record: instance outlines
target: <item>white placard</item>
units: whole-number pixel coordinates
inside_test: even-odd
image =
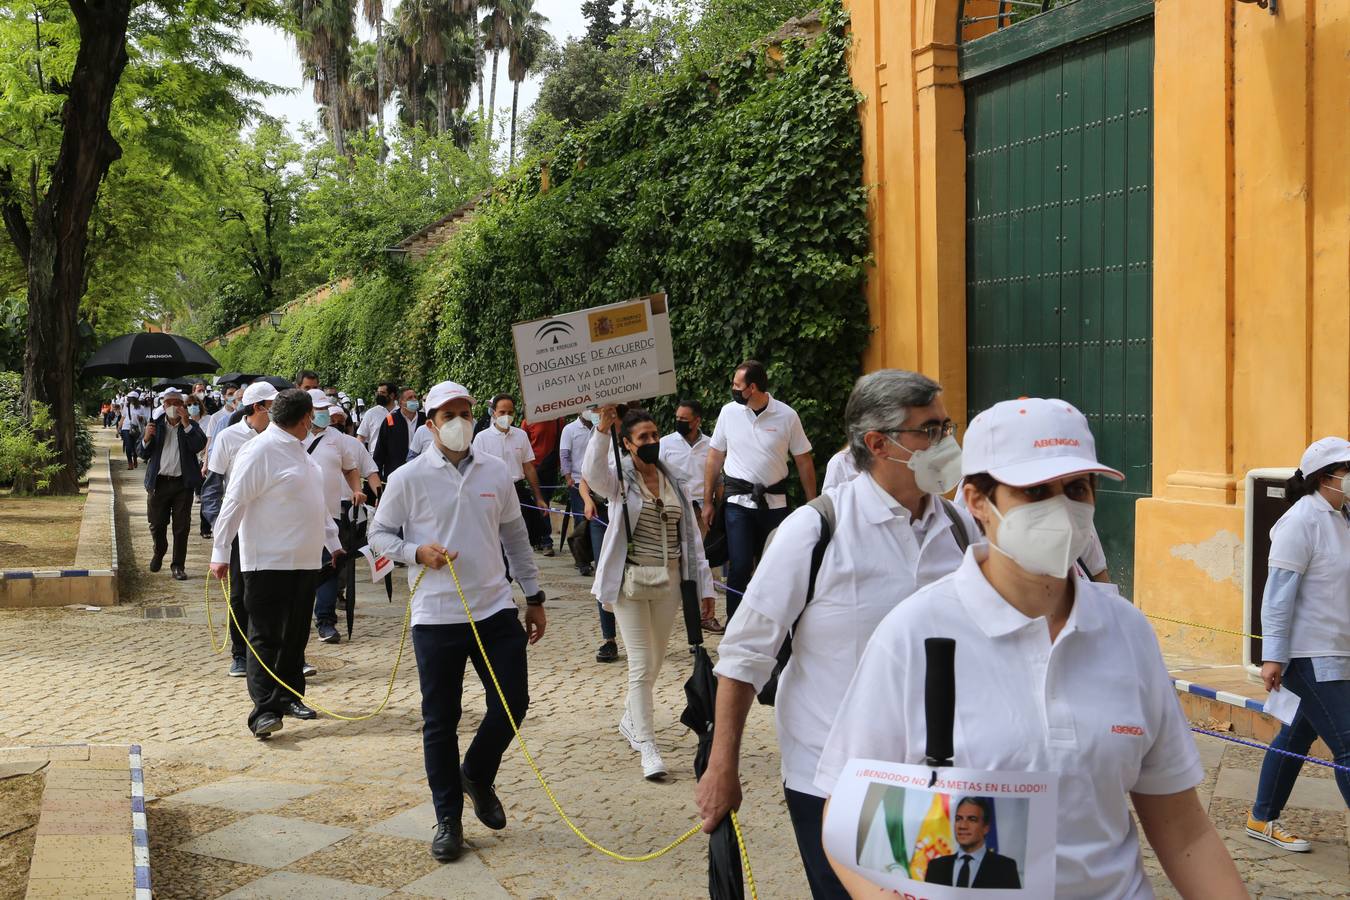
[[[376,555],[370,546],[366,545],[359,551],[366,559],[370,567],[372,583],[380,581],[395,568],[395,562],[387,556],[381,555]]]
[[[1057,778],[1054,774],[928,767],[854,758],[846,764],[832,794],[822,841],[832,857],[883,888],[894,889],[903,900],[953,900],[960,897],[1043,898],[1054,896],[1057,817]],[[956,888],[965,864],[969,886]]]
[[[1290,690],[1282,686],[1276,690],[1270,693],[1264,705],[1264,712],[1273,716],[1286,725],[1291,725],[1297,713],[1301,700],[1299,696]]]
[[[546,421],[581,412],[589,406],[629,402],[675,393],[674,357],[666,294],[656,295],[513,325],[512,332],[527,421]]]

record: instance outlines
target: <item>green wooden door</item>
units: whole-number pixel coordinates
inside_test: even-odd
[[[1102,481],[1096,521],[1114,578],[1127,594],[1132,584],[1135,501],[1151,493],[1152,19],[1068,45],[966,82],[967,200],[967,322],[969,415],[998,401],[1024,395],[1062,397],[1087,414],[1097,440],[1099,458],[1127,474],[1125,483]]]

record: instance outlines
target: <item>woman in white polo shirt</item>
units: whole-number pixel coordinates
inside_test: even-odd
[[[1120,480],[1121,474],[1097,462],[1093,438],[1083,415],[1065,401],[1032,398],[999,403],[971,421],[963,448],[964,491],[970,512],[982,523],[990,543],[972,546],[958,572],[917,592],[887,616],[869,642],[831,730],[816,774],[816,787],[831,795],[848,759],[869,758],[916,764],[925,758],[924,638],[945,637],[956,640],[955,766],[964,768],[1052,773],[1058,777],[1058,843],[1056,851],[1056,898],[1151,898],[1129,801],[1167,874],[1183,897],[1248,897],[1229,855],[1193,791],[1204,773],[1150,625],[1114,588],[1073,575],[1073,564],[1089,542],[1098,474]],[[881,889],[836,862],[835,869],[854,897],[882,895]]]
[[[1276,751],[1306,755],[1317,736],[1325,741],[1340,766],[1350,766],[1350,512],[1347,508],[1347,493],[1350,489],[1350,441],[1329,436],[1311,444],[1302,456],[1299,468],[1285,486],[1291,507],[1272,528],[1268,575],[1262,600],[1263,678],[1268,691],[1286,685],[1301,701],[1293,722],[1282,727],[1263,763],[1255,801],[1245,828],[1248,835],[1286,850],[1308,852],[1310,842],[1284,830],[1278,820],[1302,766],[1302,760]],[[1346,803],[1350,807],[1350,774],[1339,768],[1334,775]]]

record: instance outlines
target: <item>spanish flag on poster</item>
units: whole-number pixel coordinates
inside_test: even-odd
[[[909,869],[911,878],[920,882],[924,881],[927,866],[932,859],[954,853],[954,838],[952,832],[948,796],[944,794],[934,794],[930,807],[921,824],[910,860]]]

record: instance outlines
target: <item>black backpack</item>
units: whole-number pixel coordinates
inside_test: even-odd
[[[813,599],[817,577],[827,548],[837,524],[833,499],[827,494],[822,494],[807,504],[820,515],[822,522],[821,532],[812,552],[806,601],[807,605]],[[792,655],[792,636],[805,612],[805,605],[777,653],[777,662],[771,677],[757,696],[759,704],[771,706],[775,704],[779,677]],[[939,498],[945,512],[952,525],[952,535],[963,555],[971,542],[964,522],[952,503],[944,498]],[[776,533],[776,529],[766,540],[766,550]]]

